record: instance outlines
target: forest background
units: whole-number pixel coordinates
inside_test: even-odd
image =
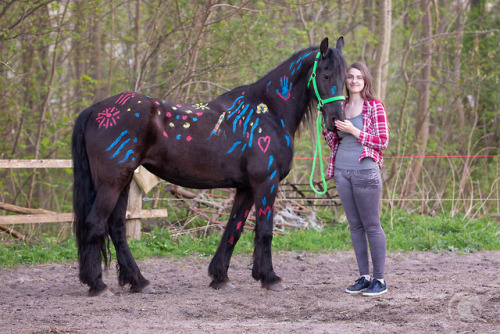
[[[326,36],[334,43],[339,36],[344,36],[345,44],[344,54],[348,63],[360,60],[366,62],[372,72],[377,94],[386,105],[391,131],[384,167],[384,210],[397,208],[428,214],[439,212],[472,216],[498,215],[500,211],[499,188],[500,107],[499,63],[500,1],[464,0],[243,1],[131,0],[43,0],[22,1],[7,0],[0,3],[0,102],[0,159],[71,159],[71,134],[75,118],[81,110],[104,97],[127,91],[134,90],[169,101],[196,103],[208,101],[237,86],[254,82],[298,50],[318,43]],[[59,212],[72,212],[72,169],[2,169],[0,173],[0,201],[25,207],[42,208]],[[311,127],[297,140],[296,157],[312,157],[315,138]],[[296,182],[307,180],[311,169],[311,160],[296,160],[289,181]],[[328,156],[328,148],[323,144],[323,155]]]

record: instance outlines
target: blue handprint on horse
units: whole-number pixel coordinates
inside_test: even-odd
[[[280,78],[281,91],[277,89],[276,88],[276,93],[284,100],[288,100],[290,97],[291,92],[292,88],[292,83],[289,83],[289,80],[287,76],[284,76]]]

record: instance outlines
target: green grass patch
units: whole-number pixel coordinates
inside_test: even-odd
[[[382,216],[382,225],[386,234],[388,251],[451,251],[472,252],[482,250],[500,250],[499,224],[485,218],[470,220],[466,217],[460,216],[451,217],[446,215],[437,216],[432,218],[415,214],[408,214],[404,212],[397,212],[391,216],[387,215]],[[134,240],[130,242],[130,248],[136,259],[140,259],[154,256],[185,256],[195,254],[208,257],[213,255],[220,241],[220,235],[215,234],[200,238],[195,236],[187,235],[174,239],[166,229],[155,228],[148,234],[144,234],[141,240]],[[348,225],[344,223],[326,227],[323,231],[307,230],[293,230],[284,235],[276,235],[273,239],[273,251],[304,251],[313,252],[343,250],[348,250],[352,249]],[[56,243],[50,237],[37,244],[27,244],[23,242],[12,244],[0,244],[0,266],[14,266],[24,264],[35,264],[51,262],[58,262],[77,261],[77,252],[75,239],[71,238],[61,243]],[[251,254],[253,250],[253,232],[248,231],[243,234],[236,247],[235,254]],[[111,245],[112,259],[117,258]]]
[[[75,261],[77,257],[77,250],[75,240],[73,237],[61,243],[56,243],[49,239],[37,244],[28,244],[24,242],[8,245],[4,244],[0,244],[0,266],[12,266],[24,264],[36,264],[52,262],[58,262]]]
[[[426,216],[414,214],[408,214],[404,212],[399,212],[392,216],[392,227],[391,224],[391,217],[387,215],[382,216],[382,225],[386,233],[387,241],[387,249],[390,251],[410,251],[414,250],[425,251],[437,251],[441,250],[471,252],[482,250],[500,250],[500,224],[487,218],[475,219],[471,220],[467,217],[459,215],[452,217],[448,215],[440,215],[431,218]]]

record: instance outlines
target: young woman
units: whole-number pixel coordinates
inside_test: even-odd
[[[353,285],[349,286],[345,291],[351,294],[357,294],[361,293],[365,296],[376,296],[387,292],[387,286],[384,277],[384,273],[386,253],[386,238],[380,222],[379,204],[382,188],[381,170],[383,159],[382,151],[387,148],[389,135],[386,111],[383,103],[375,98],[370,72],[364,63],[354,62],[348,69],[347,83],[347,95],[345,109],[346,120],[335,122],[337,132],[323,131],[326,141],[332,150],[327,176],[334,177],[337,190],[349,224],[352,241],[360,276]],[[369,244],[373,267],[373,279],[370,275],[368,249]]]

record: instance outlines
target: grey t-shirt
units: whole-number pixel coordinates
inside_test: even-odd
[[[335,168],[352,170],[371,169],[378,168],[378,164],[370,157],[365,158],[359,163],[359,159],[362,153],[363,149],[362,145],[358,141],[356,137],[351,134],[340,131],[337,132],[340,140],[335,159]],[[358,129],[363,130],[363,117],[361,112],[360,114],[353,118],[348,120]]]

